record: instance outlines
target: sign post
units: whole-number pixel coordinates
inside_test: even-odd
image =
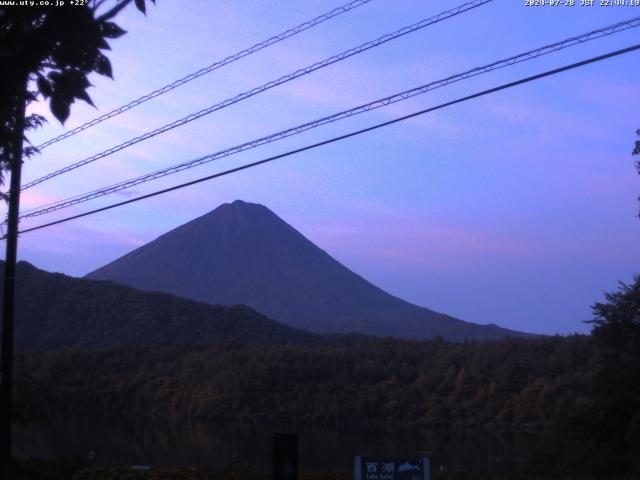
[[[430,466],[428,457],[411,459],[403,458],[397,458],[393,459],[385,458],[365,458],[357,456],[354,463],[354,480],[430,480]]]
[[[281,434],[275,433],[274,438],[273,480],[298,480],[298,434]]]

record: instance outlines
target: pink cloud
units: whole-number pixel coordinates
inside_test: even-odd
[[[20,194],[20,203],[21,211],[57,201],[59,199],[54,196],[49,194],[43,193],[37,190],[31,189],[27,189]]]

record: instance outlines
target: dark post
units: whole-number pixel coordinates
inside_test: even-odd
[[[27,80],[24,78],[16,83],[14,137],[9,163],[11,170],[11,175],[7,224],[4,282],[1,367],[0,402],[0,479],[7,480],[11,479],[12,447],[12,403],[13,369],[15,294],[15,275],[17,256],[18,223],[22,160],[22,151],[24,131],[26,86]]]
[[[274,438],[273,480],[298,480],[298,434],[281,434],[275,433]]]

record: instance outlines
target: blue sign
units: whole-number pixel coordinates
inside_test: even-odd
[[[364,457],[355,457],[354,476],[354,480],[430,480],[429,458],[416,458],[412,459],[402,458],[398,459],[382,458],[362,458]]]

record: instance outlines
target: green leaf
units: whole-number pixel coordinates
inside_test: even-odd
[[[27,103],[30,103],[37,100],[37,97],[39,92],[34,90],[27,90],[25,93],[25,99]]]
[[[84,101],[94,107],[95,107],[95,105],[92,100],[88,94],[85,90],[83,90],[77,93],[76,97]]]
[[[144,14],[146,15],[146,11],[145,0],[135,0],[135,4],[138,9],[139,10]]]
[[[70,102],[66,101],[66,100],[56,96],[51,97],[50,107],[52,112],[57,119],[63,124],[69,116],[70,112]]]
[[[30,158],[37,154],[41,154],[40,150],[33,146],[28,146],[23,149],[23,156],[27,158]]]
[[[103,35],[106,38],[117,38],[127,33],[127,32],[116,24],[112,22],[103,22],[100,27]]]
[[[110,76],[108,77],[113,78],[112,66],[109,60],[106,56],[99,52],[96,58],[95,65],[94,67],[95,71],[101,75]]]
[[[108,42],[102,37],[101,36],[97,43],[97,48],[105,50],[111,50],[111,48]]]
[[[49,81],[40,74],[38,74],[37,79],[37,85],[38,89],[42,95],[46,98],[50,97],[52,93],[51,85],[50,85]]]
[[[25,117],[25,130],[29,130],[38,128],[42,126],[47,123],[46,118],[38,114],[32,114]]]
[[[52,81],[53,96],[59,99],[63,99],[71,104],[75,98],[79,98],[87,87],[91,86],[86,76],[82,71],[76,70],[66,70],[59,75],[53,78]]]

